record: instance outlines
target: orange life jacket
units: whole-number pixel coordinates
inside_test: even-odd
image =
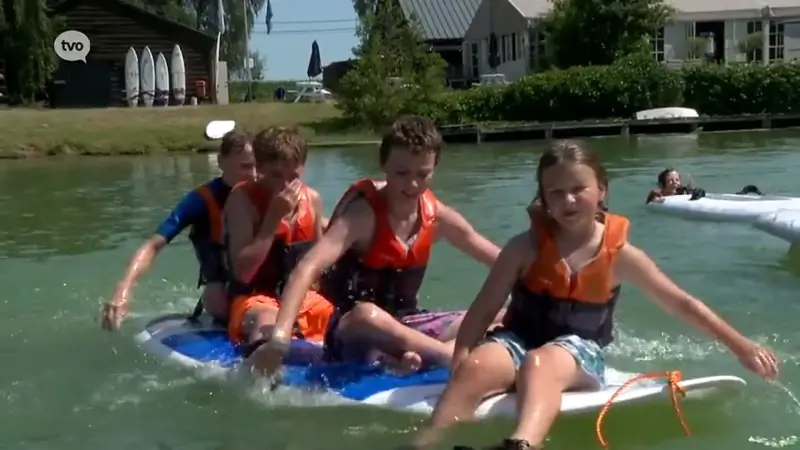
[[[223,226],[222,209],[224,205],[213,194],[209,186],[210,182],[197,187],[195,191],[200,195],[206,207],[208,223],[207,229],[192,225],[189,235],[189,239],[194,249],[200,268],[200,272],[198,280],[198,287],[211,282],[225,282],[229,279],[225,266],[222,230]]]
[[[602,347],[612,343],[613,311],[621,288],[613,283],[613,261],[627,241],[629,226],[628,218],[604,212],[605,227],[599,250],[595,258],[576,273],[572,273],[561,256],[553,235],[543,220],[536,220],[532,230],[537,236],[537,256],[525,276],[518,281],[512,293],[512,299],[502,325],[524,340],[527,348],[537,348],[560,336],[573,334],[585,339],[595,341]]]
[[[250,282],[246,283],[236,279],[232,280],[229,290],[232,297],[246,294],[262,294],[278,298],[291,272],[305,253],[309,250],[318,237],[316,227],[316,217],[308,194],[307,187],[303,186],[294,219],[290,222],[285,219],[281,221],[268,254]],[[234,186],[234,190],[244,189],[258,214],[253,232],[258,231],[269,207],[270,196],[255,182],[247,181]]]
[[[389,220],[388,207],[372,179],[362,179],[353,184],[346,192],[335,208],[331,223],[335,220],[338,212],[345,204],[357,198],[364,198],[373,210],[375,221],[375,228],[371,246],[364,252],[352,250],[340,259],[324,278],[324,289],[326,295],[342,313],[349,311],[358,302],[369,301],[398,317],[418,310],[417,296],[422,283],[436,234],[436,220],[439,202],[430,190],[426,190],[419,199],[418,213],[420,225],[412,243],[406,245],[398,240]]]

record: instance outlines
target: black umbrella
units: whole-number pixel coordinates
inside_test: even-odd
[[[491,69],[496,69],[499,64],[498,43],[496,33],[492,32],[489,39],[489,48],[488,63]]]
[[[307,71],[308,78],[312,78],[318,76],[322,73],[321,60],[319,48],[317,41],[315,40],[312,44],[312,49]]]

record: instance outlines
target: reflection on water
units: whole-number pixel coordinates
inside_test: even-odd
[[[10,257],[43,257],[59,254],[79,254],[112,248],[132,235],[142,235],[154,229],[150,211],[159,210],[166,214],[177,199],[176,183],[188,189],[204,182],[213,175],[206,162],[188,155],[169,158],[130,158],[108,159],[73,165],[59,161],[13,162],[6,167],[16,165],[16,170],[6,170],[0,180],[0,254]]]
[[[190,449],[298,448],[328,450],[334,447],[356,450],[396,447],[421,422],[421,418],[357,408],[311,409],[274,408],[271,395],[221,387],[141,355],[130,339],[145,319],[168,312],[188,312],[194,304],[196,269],[190,248],[178,245],[163,253],[151,272],[135,289],[131,320],[118,336],[101,333],[94,321],[100,300],[107,299],[133,250],[184,193],[218,174],[214,155],[172,155],[149,158],[114,158],[8,162],[0,167],[0,305],[6,308],[0,318],[0,350],[11,362],[0,371],[0,418],[6,427],[0,435],[0,448],[42,450]],[[792,175],[800,166],[798,133],[700,135],[695,139],[599,139],[593,141],[611,175],[610,208],[631,218],[631,242],[645,250],[672,279],[718,311],[750,337],[772,344],[787,364],[781,381],[793,390],[800,381],[797,371],[800,258],[783,241],[742,224],[697,223],[650,213],[643,202],[659,171],[669,164],[687,172],[709,192],[732,192],[751,182],[767,192],[800,195],[800,179]],[[750,386],[743,397],[685,408],[695,436],[683,439],[668,402],[646,410],[611,412],[606,433],[614,449],[703,450],[710,448],[747,448],[749,436],[764,436],[763,446],[795,432],[797,409],[782,391],[746,375],[728,351],[659,310],[634,287],[623,288],[614,343],[608,350],[609,365],[624,371],[682,370],[687,377],[725,373],[746,376]],[[535,165],[545,142],[446,147],[433,186],[438,197],[461,212],[479,231],[501,244],[528,224],[524,209],[535,192]],[[421,296],[429,308],[463,308],[476,296],[487,270],[446,245],[436,245]],[[312,150],[305,177],[322,194],[328,213],[349,184],[359,177],[379,175],[377,148]],[[595,447],[593,419],[560,420],[549,448],[570,450]],[[493,421],[461,428],[448,444],[491,444],[509,430],[509,421]]]

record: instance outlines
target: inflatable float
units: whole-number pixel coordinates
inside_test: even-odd
[[[742,222],[749,222],[754,221],[761,216],[783,209],[800,209],[800,198],[769,195],[755,195],[707,193],[702,197],[695,199],[690,195],[674,195],[649,203],[647,207],[655,211],[686,218],[713,221]]]
[[[781,210],[760,216],[752,225],[756,228],[774,236],[785,240],[793,244],[800,243],[800,208],[793,210]]]
[[[295,340],[285,363],[282,380],[282,388],[316,391],[338,404],[344,403],[366,405],[413,413],[430,414],[447,381],[448,371],[442,368],[433,368],[407,376],[394,376],[378,367],[359,364],[331,364],[315,361],[321,352],[320,344]],[[185,315],[168,315],[151,320],[135,338],[144,352],[188,368],[225,371],[233,370],[242,361],[238,349],[228,340],[226,330],[216,325],[205,314],[195,321],[188,321]],[[614,395],[613,404],[628,404],[652,401],[668,401],[672,389],[665,380],[641,380],[620,391],[620,387],[637,375],[609,369],[607,375],[609,386],[601,391],[570,392],[563,395],[561,412],[565,414],[599,412]],[[686,392],[686,399],[697,399],[730,394],[743,390],[746,384],[741,378],[730,376],[713,376],[679,381],[678,386]],[[515,416],[515,399],[513,394],[504,394],[487,399],[478,409],[477,416],[481,418],[492,416]]]

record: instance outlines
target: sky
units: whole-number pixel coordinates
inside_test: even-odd
[[[272,21],[272,32],[267,36],[265,23],[266,7],[258,16],[251,35],[250,47],[265,56],[266,62],[265,80],[278,80],[301,79],[307,78],[306,73],[313,41],[317,40],[323,67],[332,62],[352,58],[352,49],[358,41],[355,35],[356,15],[353,9],[352,0],[271,0],[273,16]]]

